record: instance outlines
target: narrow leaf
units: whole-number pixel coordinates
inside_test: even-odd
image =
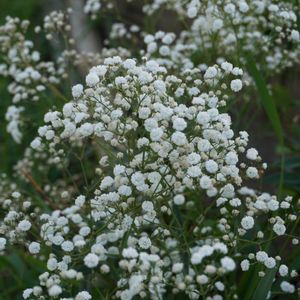
[[[268,293],[271,289],[273,281],[275,277],[277,270],[277,268],[272,268],[274,269],[267,270],[265,276],[260,280],[252,297],[252,300],[266,300],[267,298]]]
[[[274,101],[273,101],[268,89],[265,81],[261,73],[258,69],[254,60],[251,55],[247,54],[245,55],[246,61],[247,69],[249,73],[252,77],[256,85],[260,98],[262,104],[270,122],[275,132],[280,144],[283,145],[284,143],[283,132],[281,123],[277,109]]]

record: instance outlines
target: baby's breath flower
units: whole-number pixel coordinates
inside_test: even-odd
[[[31,223],[27,220],[23,220],[21,221],[20,221],[17,227],[19,230],[24,232],[29,231],[31,227]]]
[[[38,254],[40,251],[40,244],[36,242],[32,242],[32,244],[31,242],[28,248],[30,253],[33,254]]]
[[[98,256],[93,253],[90,253],[85,256],[84,261],[85,265],[89,268],[93,268],[97,267],[98,263],[99,263],[99,259]]]
[[[249,216],[244,217],[241,221],[241,224],[244,229],[248,230],[253,228],[254,226],[254,221],[253,217]]]

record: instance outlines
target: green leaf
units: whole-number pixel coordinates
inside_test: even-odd
[[[238,291],[239,299],[247,300],[251,300],[256,286],[258,285],[260,279],[257,274],[261,270],[260,266],[257,264],[247,272],[244,272],[240,274],[237,274],[237,279],[239,282],[238,287]],[[249,282],[251,282],[251,285],[249,285]]]
[[[296,156],[294,157],[290,157],[285,159],[285,167],[284,165],[285,170],[290,171],[293,169],[300,168],[300,156]],[[274,167],[280,167],[281,162],[279,161],[278,161],[274,163]]]
[[[275,277],[277,270],[277,268],[272,268],[274,269],[267,270],[265,276],[260,280],[252,297],[252,300],[266,300],[267,298],[268,293],[271,289],[273,281]]]
[[[279,115],[276,106],[275,101],[273,101],[263,76],[258,69],[254,60],[250,54],[245,54],[247,70],[252,77],[256,85],[260,98],[261,102],[271,124],[275,132],[280,144],[282,145],[284,144],[284,140],[282,127]]]

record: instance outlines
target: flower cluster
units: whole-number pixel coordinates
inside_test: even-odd
[[[289,3],[279,2],[273,0],[255,1],[236,0],[227,2],[221,5],[215,1],[208,1],[204,5],[198,1],[191,1],[187,7],[187,17],[192,19],[191,30],[184,32],[184,44],[188,40],[204,53],[211,49],[213,54],[212,60],[216,57],[235,57],[236,53],[241,53],[239,59],[243,58],[242,52],[250,53],[265,71],[271,73],[277,72],[286,67],[292,66],[295,61],[299,61],[300,53],[300,37],[297,25],[296,7]]]
[[[23,299],[89,300],[94,299],[163,299],[167,298],[220,300],[239,298],[239,282],[234,275],[243,273],[268,279],[272,275],[269,294],[281,292],[296,295],[298,271],[284,255],[284,250],[298,248],[299,201],[289,196],[273,195],[253,187],[267,168],[257,150],[249,145],[249,134],[245,131],[235,131],[227,104],[239,96],[248,95],[244,91],[252,81],[241,66],[246,65],[245,52],[255,59],[259,67],[267,74],[284,69],[299,60],[300,45],[295,5],[272,0],[184,1],[156,0],[142,2],[142,10],[150,19],[155,13],[176,11],[181,29],[177,32],[147,30],[138,25],[115,22],[103,49],[98,54],[77,50],[70,23],[71,9],[66,12],[54,11],[44,18],[43,26],[34,28],[36,33],[44,32],[49,44],[62,38],[66,44],[54,62],[43,62],[32,41],[25,38],[29,22],[8,17],[5,25],[0,27],[1,75],[10,78],[9,90],[13,100],[6,113],[7,130],[19,144],[22,138],[22,112],[26,110],[25,102],[38,101],[41,93],[47,89],[53,92],[47,111],[40,120],[42,124],[14,168],[14,179],[2,174],[0,180],[0,255],[19,249],[40,263],[35,285],[23,291]],[[87,0],[83,11],[94,18],[104,8],[112,11],[116,8],[113,1]],[[75,66],[79,68],[78,77],[88,68],[84,83],[73,84],[67,96],[60,88]]]
[[[32,41],[26,39],[25,35],[29,24],[29,21],[22,21],[17,18],[7,17],[4,25],[0,27],[0,47],[1,55],[0,74],[11,79],[11,82],[8,86],[9,93],[12,94],[12,105],[8,109],[6,118],[9,122],[8,127],[8,131],[12,136],[16,142],[20,142],[22,135],[20,128],[22,121],[19,117],[20,112],[24,110],[24,102],[29,101],[37,101],[41,92],[45,90],[47,85],[53,85],[58,83],[61,76],[65,71],[62,69],[56,69],[54,63],[41,61],[39,52],[34,49],[34,45]]]
[[[54,39],[63,40],[65,44],[57,57],[53,58],[54,61],[43,61],[40,52],[36,50],[33,41],[26,39],[27,32],[30,24],[27,20],[23,21],[18,18],[7,17],[4,25],[0,26],[0,51],[1,55],[0,64],[0,75],[9,79],[8,91],[12,96],[11,102],[7,108],[6,119],[8,122],[7,131],[13,138],[16,143],[20,143],[23,136],[25,117],[21,115],[30,110],[29,106],[34,104],[40,100],[42,92],[49,91],[60,99],[53,101],[52,105],[56,105],[67,100],[60,92],[59,87],[61,81],[69,77],[69,70],[71,62],[73,67],[85,71],[96,63],[101,63],[107,57],[118,54],[124,57],[130,57],[129,51],[124,48],[120,47],[109,49],[104,47],[100,53],[94,53],[76,50],[74,38],[71,35],[70,15],[73,11],[69,8],[66,12],[58,11],[54,11],[50,13],[44,19],[43,26],[35,26],[35,34],[44,33],[47,40],[51,41]]]
[[[242,88],[242,82],[237,76],[242,72],[233,66],[229,72],[226,63],[209,67],[204,73],[197,69],[188,70],[180,77],[168,74],[167,69],[151,59],[139,65],[132,59],[123,60],[118,56],[105,59],[104,64],[93,67],[86,77],[86,87],[78,83],[72,88],[73,100],[63,106],[62,111],[50,111],[44,116],[45,125],[39,128],[39,136],[30,144],[37,152],[48,153],[54,165],[68,165],[67,149],[82,149],[87,143],[90,150],[104,152],[93,172],[98,179],[91,185],[88,177],[86,184],[87,193],[70,193],[67,187],[61,194],[61,198],[70,198],[68,205],[48,213],[31,208],[31,202],[19,193],[4,196],[3,206],[7,210],[1,230],[5,236],[1,241],[3,249],[13,243],[24,240],[29,253],[44,260],[46,271],[39,276],[39,284],[24,291],[23,299],[39,299],[43,296],[64,299],[91,299],[95,289],[103,281],[112,284],[105,287],[108,293],[122,299],[132,299],[136,296],[160,299],[168,293],[178,294],[183,293],[190,299],[199,299],[204,296],[222,300],[224,296],[236,298],[236,287],[226,287],[226,278],[241,265],[242,271],[247,271],[254,265],[263,264],[258,276],[264,276],[268,269],[278,268],[281,276],[297,276],[296,272],[282,263],[280,253],[271,255],[263,251],[251,252],[243,250],[245,245],[254,243],[259,247],[270,240],[256,224],[259,218],[265,219],[265,230],[269,228],[278,236],[285,236],[288,225],[296,222],[298,217],[290,197],[281,202],[274,196],[258,193],[244,186],[243,178],[258,178],[260,170],[266,168],[256,150],[248,147],[248,134],[244,131],[235,136],[229,115],[221,112],[228,96]],[[285,280],[281,282],[282,291],[290,293],[294,292],[295,287]],[[75,283],[78,288],[71,293],[69,287]],[[88,287],[85,278],[90,278],[93,287]],[[250,240],[244,237],[250,232],[254,237]],[[299,243],[296,237],[292,244]]]
[[[170,46],[174,38],[167,42],[163,41],[165,45],[159,46],[159,41],[163,35],[161,31],[157,31],[155,35],[146,37],[145,41],[148,55],[153,55],[157,50],[162,58],[171,57],[169,64],[182,66],[182,61],[190,67],[205,64],[213,64],[218,59],[234,59],[234,64],[245,65],[245,55],[251,55],[256,61],[261,69],[269,75],[279,72],[299,61],[300,57],[300,36],[297,23],[297,8],[294,4],[269,0],[258,1],[238,0],[226,1],[221,4],[216,0],[206,1],[193,0],[189,1],[153,1],[143,5],[142,11],[151,18],[153,14],[174,11],[178,16],[178,26],[182,27],[178,37],[174,44]],[[126,25],[118,23],[118,27],[123,29],[118,33],[122,36],[127,35]],[[141,38],[150,34],[146,31],[141,33]],[[110,8],[113,9],[112,2]]]

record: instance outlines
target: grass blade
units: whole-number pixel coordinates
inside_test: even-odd
[[[260,280],[252,297],[252,300],[266,300],[267,298],[268,293],[271,289],[273,281],[275,277],[277,270],[277,268],[272,268],[274,269],[267,270],[265,276]]]
[[[272,99],[265,81],[261,73],[258,69],[254,60],[251,55],[247,54],[245,55],[246,61],[247,69],[249,73],[252,77],[256,85],[260,98],[261,102],[271,124],[274,130],[281,146],[284,144],[284,140],[282,127],[280,119],[275,103]]]

